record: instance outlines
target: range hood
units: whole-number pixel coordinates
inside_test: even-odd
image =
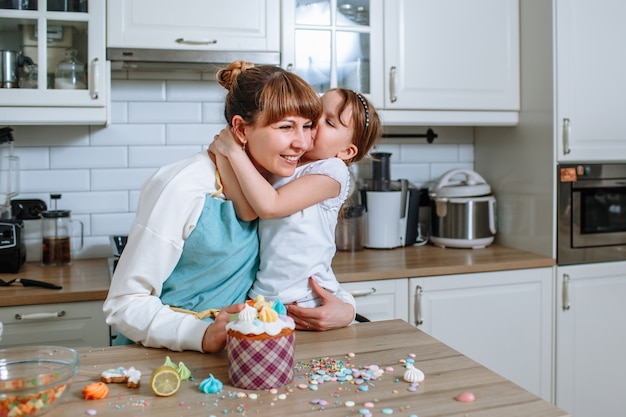
[[[280,52],[242,51],[222,51],[188,50],[147,49],[129,48],[107,48],[107,60],[111,61],[112,70],[164,71],[185,71],[214,72],[232,62],[241,59],[259,65],[280,65]]]

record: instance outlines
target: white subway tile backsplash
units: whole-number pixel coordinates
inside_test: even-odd
[[[121,188],[129,190],[140,190],[144,182],[155,172],[155,168],[126,168],[122,169],[94,169],[91,173],[91,190],[106,191],[113,191]]]
[[[219,133],[221,129],[225,127],[226,123],[218,124],[207,123],[205,124],[171,124],[167,126],[167,145],[182,145],[197,144],[206,147],[210,144],[214,136]]]
[[[162,80],[120,80],[112,82],[111,88],[111,101],[114,102],[119,101],[138,102],[157,102],[166,100],[166,83]]]
[[[111,118],[111,122],[113,126],[117,123],[128,123],[128,102],[112,102],[110,108]]]
[[[95,214],[92,215],[91,223],[91,231],[93,235],[127,235],[135,216],[134,217],[134,212],[130,212],[123,213],[117,213]]]
[[[66,147],[52,148],[50,151],[50,168],[55,169],[90,168],[114,168],[125,167],[127,162],[127,148],[122,146],[112,147],[104,147],[93,146],[89,147]]]
[[[152,167],[156,168],[188,157],[202,150],[203,147],[199,145],[195,145],[191,146],[180,146],[146,147],[129,147],[129,167],[138,168],[143,168]]]
[[[474,149],[473,145],[462,144],[460,145],[459,146],[459,161],[466,162],[472,162],[473,165],[474,157]]]
[[[105,213],[110,213],[127,212],[129,207],[128,202],[128,191],[92,191],[88,192],[67,192],[62,194],[62,198],[59,201],[59,209],[70,209],[73,213],[82,214]]]
[[[226,125],[226,121],[224,115],[224,105],[223,101],[218,103],[203,103],[202,112],[202,121],[205,123],[213,123]]]
[[[129,123],[200,123],[202,120],[202,104],[190,102],[169,102],[165,103],[153,102],[129,102]]]
[[[113,124],[107,127],[96,128],[92,129],[91,138],[91,142],[92,146],[112,146],[117,145],[130,146],[135,145],[158,146],[166,144],[166,126],[162,124]]]
[[[55,170],[21,170],[20,175],[20,193],[56,193],[68,191],[89,191],[89,170],[77,170],[57,169]]]
[[[20,170],[43,169],[50,169],[50,161],[49,152],[50,148],[46,147],[14,147],[14,155],[19,158],[19,166]]]
[[[197,101],[202,102],[206,101],[217,102],[223,102],[225,96],[227,91],[216,82],[205,82],[183,81],[178,81],[168,80],[166,84],[166,97],[167,101]]]
[[[459,158],[458,145],[448,144],[426,144],[402,145],[401,158],[402,163],[427,163],[446,162],[458,162]]]
[[[112,83],[111,126],[14,126],[15,153],[20,159],[20,193],[17,198],[40,198],[50,207],[50,193],[62,193],[57,208],[72,210],[72,217],[85,222],[85,245],[83,250],[76,254],[76,258],[107,257],[112,255],[108,236],[127,234],[132,223],[143,183],[161,166],[190,156],[206,148],[215,135],[225,126],[223,97],[227,92],[210,77],[202,81],[199,75],[192,77],[173,74],[115,72]],[[453,168],[473,168],[473,129],[469,127],[433,127],[440,137],[432,144],[426,143],[424,139],[400,140],[383,139],[374,151],[391,153],[391,175],[393,179],[405,178],[420,187]],[[27,221],[25,229],[28,261],[38,261],[41,255],[41,226],[39,220]],[[352,167],[355,171],[370,172],[366,161]]]

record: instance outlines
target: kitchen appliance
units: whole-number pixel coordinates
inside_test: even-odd
[[[361,205],[343,207],[342,214],[338,220],[335,235],[336,249],[342,251],[347,251],[354,252],[364,250],[364,234],[365,230],[364,217],[364,213],[365,207]]]
[[[17,273],[19,269],[26,259],[26,248],[21,236],[23,227],[23,223],[22,219],[13,215],[12,211],[11,200],[18,192],[18,174],[17,172],[19,159],[13,155],[13,138],[12,131],[14,130],[9,127],[0,128],[0,272],[4,272]]]
[[[32,59],[17,52],[18,51],[6,50],[2,50],[0,54],[1,80],[0,87],[5,88],[18,88],[18,68],[22,67],[24,64],[33,65]]]
[[[74,252],[83,248],[84,228],[83,223],[77,220],[71,220],[71,210],[60,210],[56,208],[56,204],[61,195],[52,193],[51,197],[55,204],[55,210],[41,211],[42,225],[42,265],[47,266],[62,266],[70,264]]]
[[[610,261],[626,261],[626,163],[599,164],[569,163],[557,166],[557,265],[563,265]]]
[[[402,246],[408,246],[416,243],[418,233],[420,190],[410,186],[407,179],[390,180],[390,161],[391,153],[371,153],[372,159],[372,178],[365,180],[361,189],[361,199],[366,211],[365,216],[365,239],[364,246],[368,248],[376,248],[389,249]]]
[[[445,173],[433,186],[430,191],[431,203],[431,224],[430,241],[435,245],[441,247],[464,248],[484,248],[493,242],[496,231],[496,202],[490,187],[482,177],[474,171],[463,169],[454,169]]]

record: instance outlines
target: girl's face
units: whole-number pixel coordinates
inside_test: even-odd
[[[272,174],[284,177],[288,177],[294,174],[298,161],[311,146],[312,138],[312,121],[299,116],[289,116],[277,122],[266,126],[247,126],[245,134],[250,157],[257,168],[264,175]]]
[[[342,96],[336,91],[328,91],[322,97],[323,109],[323,113],[316,130],[312,149],[305,153],[305,158],[311,160],[318,160],[339,156],[342,152],[351,147],[356,148],[352,143],[353,133],[352,108],[348,106],[344,110],[342,114],[338,114],[339,107],[342,103]]]

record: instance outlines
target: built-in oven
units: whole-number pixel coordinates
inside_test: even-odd
[[[557,265],[626,260],[626,164],[598,164],[560,164],[557,169],[558,184],[557,189]]]

